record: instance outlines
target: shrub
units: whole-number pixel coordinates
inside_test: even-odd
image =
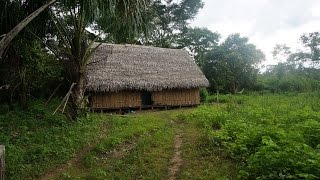
[[[269,94],[263,95],[242,96],[230,95],[222,95],[229,99],[226,103],[218,106],[203,106],[192,113],[188,118],[197,119],[204,128],[204,143],[211,149],[219,150],[224,152],[240,166],[239,179],[315,179],[320,178],[320,117],[320,113],[318,109],[314,107],[319,101],[320,97],[315,94],[290,94],[276,95]]]
[[[205,102],[206,102],[208,95],[209,95],[207,89],[205,88],[201,88],[200,91],[200,102],[204,103]]]

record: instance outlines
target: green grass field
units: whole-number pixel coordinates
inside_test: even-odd
[[[262,95],[257,94],[245,95],[220,95],[220,103],[216,103],[214,95],[208,99],[210,104],[201,105],[197,108],[191,108],[162,111],[145,111],[133,113],[124,116],[101,114],[91,114],[76,121],[68,123],[62,115],[51,115],[58,102],[58,100],[45,108],[41,101],[34,102],[28,112],[2,110],[0,117],[0,143],[6,145],[6,151],[7,179],[33,179],[37,178],[52,179],[169,179],[173,177],[177,179],[296,179],[315,179],[320,177],[320,94],[316,93],[310,94],[288,94],[276,95],[272,94]],[[177,136],[180,141],[181,146],[177,146]]]

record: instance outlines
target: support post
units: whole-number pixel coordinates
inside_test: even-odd
[[[219,90],[216,90],[216,100],[218,104],[219,102]]]
[[[0,145],[0,180],[5,180],[5,147],[4,145]]]

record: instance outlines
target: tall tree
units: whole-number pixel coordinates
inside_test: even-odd
[[[287,58],[291,55],[292,51],[291,53],[291,48],[289,47],[285,44],[276,44],[272,52],[273,58],[273,59],[279,61],[277,62],[282,62],[287,61]]]
[[[70,74],[69,80],[76,84],[72,91],[71,105],[74,109],[83,108],[83,100],[86,83],[85,80],[86,68],[91,56],[97,47],[94,43],[95,39],[90,40],[86,29],[97,23],[97,19],[103,17],[107,17],[103,23],[109,26],[116,26],[120,24],[128,30],[129,34],[136,34],[139,30],[137,27],[144,23],[143,14],[141,13],[148,9],[149,4],[149,0],[62,0],[43,2],[38,0],[18,1],[8,1],[5,3],[15,3],[15,5],[21,6],[23,10],[26,9],[26,5],[31,5],[33,1],[45,3],[40,8],[33,10],[31,15],[24,19],[11,31],[5,35],[1,42],[1,51],[3,52],[6,48],[9,42],[29,23],[45,9],[52,4],[55,3],[54,8],[51,8],[51,16],[57,30],[58,36],[52,35],[51,33],[51,38],[58,40],[48,45],[49,49],[60,59],[64,62],[67,70]],[[42,38],[41,36],[37,38],[48,42],[49,38]],[[35,35],[38,33],[32,33]]]
[[[194,28],[187,28],[183,34],[177,39],[178,48],[185,48],[189,50],[194,57],[196,62],[198,66],[202,68],[204,63],[204,57],[207,52],[214,49],[218,44],[219,38],[220,40],[220,35],[216,32],[211,31],[206,28],[200,28],[196,27]]]
[[[297,63],[301,66],[306,66],[304,65],[310,66],[314,68],[318,68],[318,66],[320,63],[320,33],[318,32],[314,32],[306,34],[308,33],[303,34],[300,38],[300,40],[302,44],[306,49],[302,50],[300,50],[291,54],[288,59],[288,61],[293,63]]]
[[[95,39],[89,41],[86,29],[95,24],[97,19],[103,16],[108,16],[111,17],[105,20],[112,20],[103,22],[112,26],[122,21],[122,20],[127,22],[126,28],[130,29],[129,33],[138,33],[138,29],[136,27],[143,23],[143,20],[141,12],[148,7],[149,0],[70,0],[66,1],[61,1],[57,2],[52,14],[57,29],[59,33],[59,44],[51,45],[50,48],[65,64],[66,68],[70,74],[70,79],[71,83],[76,83],[72,91],[70,101],[70,114],[73,119],[77,116],[79,110],[83,109],[85,105],[84,96],[86,84],[86,65],[90,62],[90,58],[94,52],[99,46],[101,44],[95,44]]]
[[[239,36],[241,34],[232,34],[218,47],[209,52],[206,56],[203,70],[211,85],[211,90],[223,90],[234,93],[237,92],[243,88],[252,88],[256,82],[256,78],[258,71],[258,64],[263,61],[265,57],[261,50],[257,49],[255,45],[248,43],[248,38]]]
[[[125,20],[123,25],[111,27],[107,32],[109,41],[124,43],[140,43],[160,47],[176,47],[176,42],[178,37],[185,32],[189,24],[189,21],[192,20],[203,6],[202,0],[182,0],[178,1],[166,0],[153,0],[148,8],[144,11],[139,11],[142,15],[143,21],[145,22],[144,26],[140,26],[140,29],[145,29],[146,25],[150,29],[149,33],[140,34],[134,37],[128,37],[128,30],[125,26]],[[101,26],[106,26],[103,22]],[[98,25],[101,24],[99,20]]]
[[[1,43],[1,51],[4,52],[0,61],[0,86],[4,85],[9,88],[5,91],[1,91],[1,96],[5,98],[10,105],[14,100],[19,99],[20,104],[23,108],[27,107],[28,96],[29,92],[26,92],[30,89],[31,81],[31,69],[34,65],[29,64],[31,59],[28,52],[34,53],[34,58],[39,57],[37,54],[42,53],[41,56],[46,58],[46,52],[38,50],[39,46],[35,46],[35,38],[28,31],[32,31],[42,37],[46,37],[47,31],[50,27],[48,10],[48,6],[54,2],[50,1],[34,0],[20,1],[0,0],[0,9],[2,9],[0,19],[0,34],[4,34]]]
[[[179,34],[183,33],[186,28],[187,28],[189,24],[189,20],[191,20],[195,17],[199,10],[199,9],[203,7],[203,4],[201,0],[184,0],[173,2],[175,1],[169,0],[163,1],[159,0],[155,0],[152,5],[152,9],[154,10],[152,23],[154,28],[152,32],[149,37],[147,37],[145,41],[155,46],[164,47],[171,47],[175,41],[175,39]]]

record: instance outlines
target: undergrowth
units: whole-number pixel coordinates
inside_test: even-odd
[[[227,155],[239,166],[238,178],[249,179],[273,179],[304,178],[309,179],[320,178],[320,93],[310,93],[308,94],[288,94],[276,95],[272,94],[262,95],[228,95],[221,99],[226,99],[225,103],[215,106],[203,106],[187,116],[188,119],[198,119],[200,124],[204,129],[205,139],[209,149],[212,148],[212,153],[218,151]]]
[[[76,121],[67,121],[64,116],[60,114],[52,115],[60,100],[55,100],[46,107],[41,101],[34,101],[28,111],[15,110],[10,112],[8,108],[1,108],[0,121],[0,144],[6,145],[6,151],[7,179],[34,179],[68,161],[89,143],[93,143],[101,134],[101,128],[104,124],[108,126],[107,134],[86,154],[79,164],[72,166],[66,171],[58,175],[58,179],[83,178],[117,178],[122,179],[146,177],[152,179],[166,177],[167,171],[173,151],[173,139],[176,131],[181,130],[185,139],[182,148],[184,162],[179,177],[183,178],[200,177],[234,177],[237,173],[239,179],[316,179],[320,177],[320,93],[312,93],[296,94],[261,94],[239,95],[220,95],[220,103],[202,105],[198,108],[179,111],[145,112],[123,117],[107,116],[103,114],[91,114]],[[133,143],[133,147],[123,158],[102,158],[107,153],[126,143]],[[207,101],[212,102],[215,97],[209,97]]]
[[[58,165],[66,162],[85,145],[97,137],[100,132],[100,128],[106,119],[100,117],[100,115],[91,114],[86,117],[81,118],[76,121],[69,121],[61,114],[51,115],[60,102],[57,99],[45,106],[43,101],[34,101],[27,111],[18,110],[10,111],[8,110],[0,115],[0,144],[4,144],[6,147],[6,175],[7,179],[33,179],[40,176],[48,170],[53,168]]]

